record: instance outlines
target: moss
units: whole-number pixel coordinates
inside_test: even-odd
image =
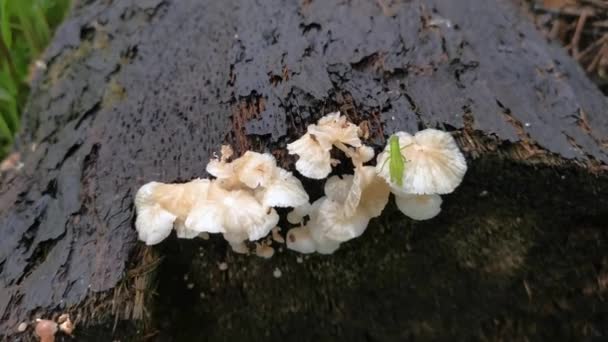
[[[363,237],[346,243],[336,254],[329,256],[316,255],[304,256],[302,263],[297,262],[298,254],[279,248],[271,260],[231,253],[220,237],[205,241],[173,241],[159,248],[168,257],[161,271],[161,282],[155,310],[164,339],[174,335],[174,340],[185,340],[204,333],[208,340],[311,339],[389,340],[409,338],[505,339],[567,337],[576,339],[588,337],[595,332],[607,333],[605,309],[600,305],[600,288],[592,286],[599,266],[606,268],[605,248],[608,238],[599,218],[606,217],[606,199],[595,199],[600,203],[578,206],[556,198],[566,198],[578,190],[578,201],[591,201],[595,192],[608,190],[607,178],[591,178],[566,169],[536,169],[495,159],[484,159],[475,162],[461,187],[453,194],[445,197],[442,214],[432,221],[416,222],[406,219],[391,205],[381,217],[373,220]],[[220,271],[218,262],[227,262],[228,270]],[[272,277],[275,267],[282,271],[281,278]],[[496,177],[497,170],[511,170]]]

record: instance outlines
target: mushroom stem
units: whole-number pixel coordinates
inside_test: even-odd
[[[353,150],[349,148],[341,142],[340,141],[336,141],[335,143],[334,141],[334,146],[339,149],[345,153],[347,157],[354,160],[356,155],[356,154]]]

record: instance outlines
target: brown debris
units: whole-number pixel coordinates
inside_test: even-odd
[[[233,111],[232,120],[232,132],[235,149],[238,155],[242,154],[246,151],[251,149],[251,145],[247,137],[245,125],[250,120],[258,118],[259,114],[265,110],[265,99],[260,96],[250,96],[250,97],[240,100],[236,105]]]
[[[533,0],[532,2],[538,26],[544,28],[548,37],[560,40],[570,53],[576,59],[592,78],[595,78],[600,85],[608,82],[608,2],[601,0]]]

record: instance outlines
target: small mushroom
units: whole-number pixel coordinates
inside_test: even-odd
[[[314,241],[308,228],[306,227],[297,227],[289,230],[287,234],[287,248],[304,254],[313,253],[316,251],[315,241]]]
[[[407,216],[415,220],[427,220],[438,215],[441,210],[442,198],[438,194],[424,195],[403,194],[401,195],[395,195],[395,202],[400,211]]]
[[[18,325],[17,330],[17,331],[21,333],[26,331],[28,326],[29,325],[25,322],[22,322]]]
[[[280,233],[281,229],[280,227],[274,227],[271,231],[272,235],[272,239],[276,242],[281,243],[285,243],[285,241],[283,237],[282,237]]]
[[[274,249],[270,246],[264,243],[256,243],[256,255],[259,257],[267,259],[271,258],[274,254]]]
[[[41,319],[37,319],[36,321],[35,334],[40,338],[40,342],[55,342],[55,335],[58,330],[58,324],[51,320]]]
[[[74,325],[68,316],[66,320],[62,323],[60,323],[59,328],[59,330],[66,334],[71,336],[73,332],[74,328]]]
[[[294,207],[292,211],[287,214],[287,221],[292,224],[297,224],[301,223],[306,215],[308,215],[311,209],[311,204],[307,202],[299,206]]]

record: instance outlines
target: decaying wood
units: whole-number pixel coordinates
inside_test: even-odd
[[[506,339],[608,336],[606,293],[608,286],[608,233],[603,225],[608,215],[606,163],[608,159],[608,102],[561,47],[548,43],[516,5],[507,0],[303,1],[97,0],[81,4],[59,30],[44,58],[47,68],[36,75],[18,150],[23,167],[3,172],[0,187],[0,330],[8,339],[19,337],[16,328],[21,322],[70,312],[75,319],[77,337],[108,340],[115,330],[123,339],[134,334],[168,340],[170,336],[206,335],[210,340],[309,339],[387,340],[415,338]],[[369,143],[380,149],[386,133],[430,127],[453,131],[469,158],[470,170],[462,186],[444,201],[444,212],[435,220],[417,224],[405,219],[392,208],[372,224],[363,237],[344,245],[337,255],[299,258],[282,247],[271,260],[232,254],[221,239],[186,241],[170,240],[150,250],[136,241],[132,196],[147,181],[177,182],[203,176],[207,160],[225,141],[233,144],[239,153],[247,149],[273,152],[284,166],[293,169],[293,159],[285,155],[284,146],[323,114],[340,109],[354,122],[368,128]],[[305,185],[318,193],[322,183],[305,180]]]

